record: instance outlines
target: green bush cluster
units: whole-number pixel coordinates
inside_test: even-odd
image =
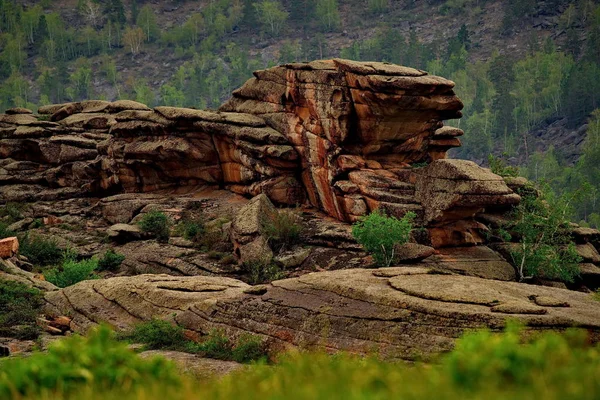
[[[19,204],[10,202],[0,207],[0,218],[6,218],[11,223],[16,222],[24,218],[22,213],[25,209],[24,205]]]
[[[67,258],[60,267],[56,267],[49,270],[44,274],[47,281],[52,283],[61,288],[73,285],[84,280],[95,279],[98,277],[93,273],[98,267],[98,260],[94,258],[78,261],[71,258]]]
[[[138,324],[129,332],[122,334],[120,338],[136,343],[142,343],[149,349],[175,350],[201,354],[206,357],[224,360],[230,360],[245,363],[265,358],[265,350],[261,339],[255,335],[247,334],[242,334],[236,343],[232,342],[221,330],[212,330],[201,343],[197,343],[187,338],[182,327],[163,320],[154,319]]]
[[[90,398],[81,395],[81,390],[86,388],[95,393],[117,390],[131,390],[156,383],[175,389],[182,384],[173,364],[161,358],[144,360],[127,348],[126,344],[116,342],[110,329],[103,326],[92,332],[87,338],[76,335],[52,344],[47,353],[38,353],[26,358],[16,358],[3,361],[0,365],[0,398],[4,399],[69,397],[74,398]]]
[[[531,336],[512,324],[503,334],[486,330],[469,333],[458,339],[454,350],[443,356],[433,364],[410,364],[383,361],[373,356],[363,357],[347,354],[292,352],[280,357],[276,365],[255,364],[228,376],[199,384],[191,380],[182,386],[168,362],[156,360],[143,361],[119,344],[110,341],[106,331],[99,339],[97,333],[90,339],[75,337],[55,345],[49,353],[7,362],[0,369],[0,398],[15,399],[21,395],[38,398],[43,392],[46,397],[59,400],[69,398],[114,399],[144,399],[183,400],[200,398],[213,399],[258,399],[357,399],[437,399],[444,400],[477,399],[501,400],[508,399],[598,399],[600,394],[600,347],[590,346],[584,331],[550,332]],[[226,342],[220,335],[213,335],[215,349],[226,348]]]
[[[244,262],[243,269],[248,273],[249,279],[249,283],[253,285],[270,282],[283,278],[283,272],[280,267],[271,260],[265,260],[258,259]]]
[[[2,239],[15,236],[15,233],[8,229],[9,225],[9,224],[2,222],[0,222],[0,239]]]
[[[27,286],[18,282],[0,279],[0,336],[5,336],[16,337],[20,339],[32,339],[38,336],[39,331],[36,322],[43,300],[42,293],[38,290]]]
[[[205,227],[201,222],[192,220],[185,220],[180,224],[182,225],[183,235],[184,238],[193,242],[198,242],[201,240],[202,236],[205,232]]]
[[[113,250],[109,248],[104,254],[98,261],[97,271],[109,271],[113,272],[117,270],[125,259],[124,255],[117,253]]]
[[[357,242],[363,246],[366,251],[372,254],[376,265],[380,267],[388,267],[395,261],[395,246],[407,243],[410,238],[410,234],[412,229],[412,223],[416,216],[414,212],[409,212],[400,219],[394,217],[390,217],[378,210],[376,210],[352,226],[352,233]]]
[[[63,250],[58,245],[56,240],[52,239],[48,239],[40,235],[30,234],[27,233],[19,237],[20,246],[19,251],[21,255],[26,256],[31,263],[37,266],[57,265],[64,259]]]
[[[570,227],[568,218],[569,212],[569,199],[565,196],[557,197],[546,191],[542,191],[537,195],[523,194],[520,203],[511,216],[511,222],[508,228],[517,238],[519,243],[511,252],[512,259],[521,280],[533,278],[559,279],[571,283],[580,273],[579,263],[581,259],[577,252],[570,233]]]
[[[159,241],[164,242],[168,241],[170,234],[170,224],[169,219],[165,213],[158,211],[153,211],[144,215],[140,221],[139,220],[139,225],[142,231],[149,233],[155,236]]]
[[[298,242],[303,228],[300,218],[296,212],[289,210],[280,210],[266,219],[264,227],[265,229],[265,234],[271,246],[276,250],[280,251]]]

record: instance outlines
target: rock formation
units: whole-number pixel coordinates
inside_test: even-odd
[[[37,117],[23,109],[11,110],[0,118],[0,193],[5,200],[47,199],[126,192],[147,192],[165,188],[211,184],[224,186],[237,193],[253,196],[264,192],[274,203],[294,205],[306,201],[341,221],[353,221],[379,206],[401,217],[406,211],[415,211],[427,222],[439,219],[439,209],[431,210],[427,198],[449,187],[434,187],[449,177],[472,181],[459,197],[441,205],[451,214],[453,208],[476,210],[484,206],[515,202],[519,199],[500,181],[487,193],[488,186],[476,181],[495,179],[467,161],[443,161],[447,150],[460,145],[461,130],[443,125],[442,120],[459,117],[462,104],[452,90],[455,83],[414,69],[381,63],[360,63],[337,59],[303,64],[290,64],[257,72],[218,112],[169,107],[150,108],[132,101],[89,101],[41,107]],[[415,169],[412,164],[431,162],[431,167]]]
[[[367,353],[375,351],[386,357],[406,359],[425,358],[452,348],[454,340],[466,331],[484,326],[497,330],[504,327],[508,319],[519,320],[532,330],[559,329],[575,326],[586,328],[593,342],[600,341],[600,316],[597,302],[586,294],[567,290],[449,274],[418,264],[410,267],[398,267],[375,270],[355,269],[308,274],[301,277],[277,281],[269,285],[251,287],[239,281],[218,277],[189,277],[181,278],[163,275],[148,275],[87,281],[65,289],[46,294],[52,311],[73,316],[72,326],[79,331],[85,331],[101,321],[107,322],[120,329],[126,329],[137,323],[156,317],[169,319],[188,329],[203,335],[215,328],[224,328],[232,336],[247,332],[259,335],[269,342],[274,352],[290,345]]]
[[[519,319],[531,329],[563,329],[574,325],[588,329],[591,341],[600,341],[600,304],[591,295],[568,289],[564,282],[535,281],[545,287],[517,282],[510,249],[516,244],[493,239],[526,188],[523,178],[503,178],[469,161],[446,159],[446,151],[460,145],[461,129],[443,125],[443,120],[461,117],[462,104],[452,90],[455,83],[422,71],[383,63],[354,62],[340,59],[290,64],[256,72],[217,112],[163,106],[154,109],[133,101],[87,101],[41,107],[36,115],[25,109],[10,109],[0,117],[0,203],[27,202],[27,208],[8,230],[54,237],[59,245],[76,249],[82,258],[104,253],[110,247],[127,256],[117,271],[103,272],[105,279],[86,281],[60,290],[29,271],[34,267],[25,260],[15,257],[0,266],[0,276],[46,290],[48,322],[68,314],[70,330],[83,331],[105,320],[119,329],[159,316],[203,335],[217,326],[235,335],[245,332],[263,335],[274,346],[324,344],[327,349],[366,352],[377,350],[392,358],[412,358],[450,349],[455,338],[472,327],[502,328],[508,319]],[[352,237],[350,223],[379,208],[398,218],[411,211],[418,215],[411,243],[395,249],[402,266],[380,270],[363,269],[373,262]],[[572,235],[582,260],[580,278],[568,287],[582,292],[600,288],[600,231],[573,226]],[[173,221],[202,219],[206,243],[195,243],[178,231],[167,243],[158,242],[135,225],[147,212],[162,211]],[[264,220],[278,212],[275,205],[302,206],[298,212],[303,231],[292,248],[272,248]],[[255,260],[282,269],[288,279],[252,287],[238,278],[249,280],[242,261]],[[14,245],[3,252],[12,256]]]

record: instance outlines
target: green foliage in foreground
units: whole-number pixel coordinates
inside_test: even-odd
[[[163,320],[154,319],[138,324],[129,332],[121,337],[132,342],[145,344],[147,349],[175,350],[201,354],[206,357],[224,360],[231,360],[244,363],[265,358],[265,350],[261,339],[257,336],[248,334],[240,336],[237,343],[231,341],[221,330],[213,330],[200,344],[192,341],[186,337],[183,328]]]
[[[145,232],[153,234],[158,240],[164,242],[168,241],[170,234],[170,227],[169,220],[166,214],[162,212],[158,211],[153,211],[148,213],[143,216],[139,223],[140,228]]]
[[[143,385],[147,385],[153,382],[173,388],[181,383],[172,364],[161,358],[143,360],[127,348],[126,344],[114,341],[112,333],[108,327],[100,327],[87,338],[75,336],[54,343],[47,353],[39,353],[26,358],[9,359],[0,363],[0,398],[5,399],[24,397],[38,397],[55,398],[50,393],[56,390],[64,396],[74,394],[76,399],[79,391],[85,388],[91,391],[133,390]]]
[[[42,303],[42,295],[40,291],[17,282],[5,280],[0,280],[0,336],[12,336],[23,339],[31,339],[37,337],[39,330],[36,324],[36,320]]]
[[[98,267],[98,261],[95,257],[87,260],[77,261],[70,259],[66,259],[60,268],[55,268],[51,269],[45,273],[45,278],[50,282],[61,288],[73,285],[79,282],[90,279],[95,279],[96,277],[93,273]]]
[[[393,217],[389,217],[377,210],[353,225],[352,232],[355,239],[370,253],[372,253],[376,265],[380,267],[388,267],[394,262],[395,256],[394,250],[395,246],[407,243],[409,239],[413,221],[416,216],[414,212],[408,212],[405,216],[400,219]]]
[[[454,351],[444,356],[434,365],[420,365],[386,362],[373,357],[363,358],[347,354],[329,355],[322,353],[293,353],[283,356],[276,365],[255,364],[222,379],[200,383],[190,378],[183,378],[183,386],[175,375],[170,363],[157,360],[143,361],[121,344],[112,342],[105,327],[87,339],[73,337],[55,345],[48,354],[40,354],[24,359],[11,360],[0,365],[0,398],[17,399],[19,393],[35,399],[42,393],[53,399],[148,399],[175,400],[208,399],[263,399],[267,400],[324,399],[532,399],[597,399],[600,395],[600,348],[590,346],[583,331],[568,331],[562,334],[552,332],[543,334],[524,343],[519,328],[510,327],[502,334],[484,331],[467,334],[458,340]]]

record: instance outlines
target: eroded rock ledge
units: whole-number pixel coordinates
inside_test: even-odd
[[[204,334],[215,328],[225,329],[232,337],[247,331],[261,336],[269,342],[274,352],[289,346],[311,347],[316,346],[332,350],[343,350],[362,353],[379,352],[385,357],[408,359],[427,357],[451,349],[455,339],[467,330],[484,327],[501,330],[509,319],[522,321],[531,330],[561,330],[570,327],[580,327],[587,330],[591,341],[600,341],[600,305],[588,294],[561,289],[455,275],[426,266],[415,266],[375,270],[357,269],[315,273],[253,287],[232,279],[216,277],[175,277],[163,275],[144,275],[83,282],[63,290],[46,293],[50,313],[72,315],[72,328],[83,332],[101,321],[112,324],[119,329],[127,329],[136,323],[155,317],[170,319],[189,330]]]
[[[443,125],[442,120],[461,117],[462,104],[453,91],[454,82],[415,69],[382,63],[369,63],[335,59],[301,64],[289,64],[257,72],[217,111],[164,107],[151,108],[133,101],[88,101],[40,107],[38,116],[23,109],[13,109],[0,116],[0,198],[6,201],[36,201],[88,196],[102,197],[122,192],[149,192],[167,188],[203,185],[219,185],[237,193],[252,196],[263,193],[276,203],[294,205],[306,202],[341,221],[353,221],[379,207],[399,217],[413,210],[424,224],[434,225],[471,217],[481,209],[517,203],[519,199],[500,178],[467,161],[445,160],[446,150],[460,145],[461,130]]]

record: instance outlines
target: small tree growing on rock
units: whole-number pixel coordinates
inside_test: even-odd
[[[365,250],[372,254],[376,265],[380,267],[389,267],[393,262],[395,258],[394,247],[408,242],[412,228],[412,223],[417,214],[408,211],[400,220],[394,217],[389,217],[379,210],[375,210],[365,218],[353,225],[352,233],[357,242],[363,246]]]
[[[511,252],[520,280],[536,277],[561,280],[571,282],[579,275],[579,264],[580,258],[571,239],[567,216],[569,211],[569,199],[565,196],[558,197],[541,191],[538,196],[530,194],[522,195],[522,201],[512,214],[514,222],[510,228],[519,238],[519,248]]]

